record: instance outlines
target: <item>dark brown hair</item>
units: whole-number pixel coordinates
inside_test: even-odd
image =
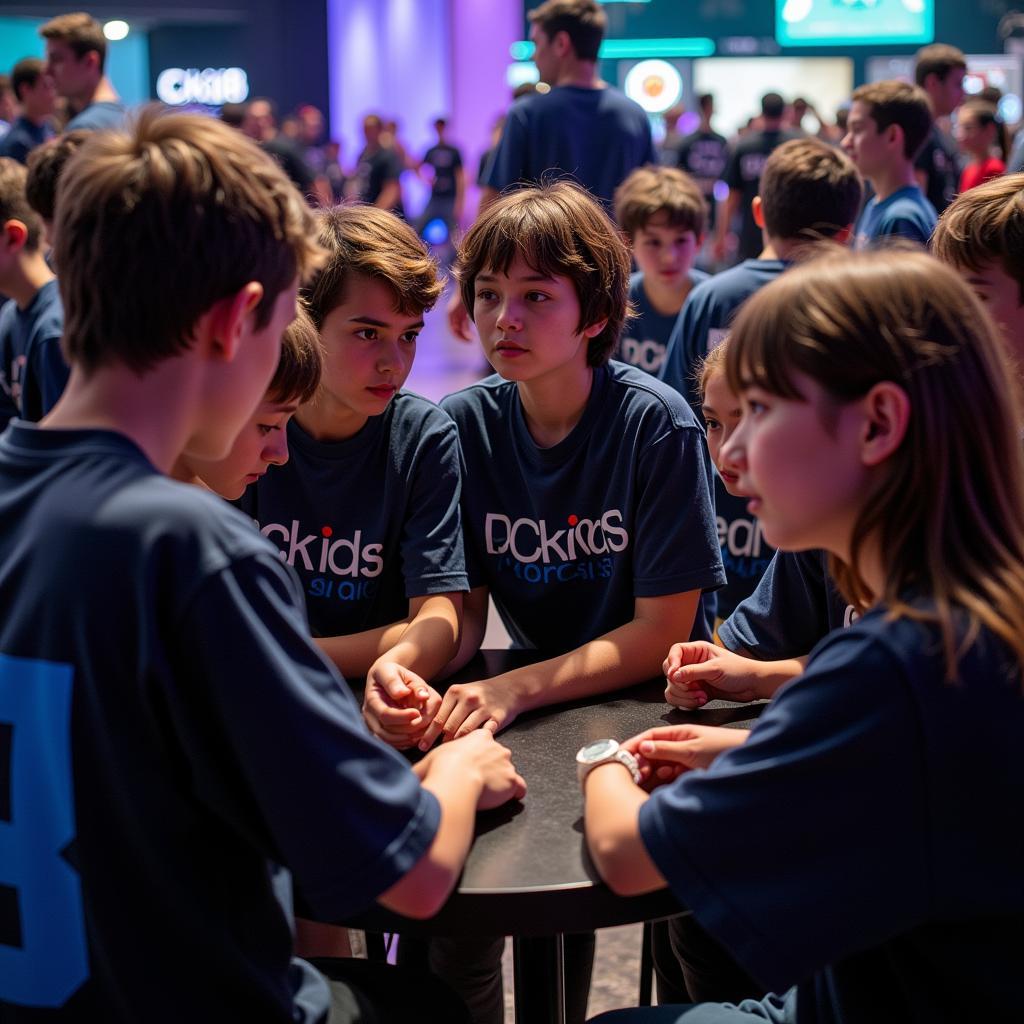
[[[423,242],[408,224],[392,213],[369,205],[355,204],[337,206],[319,211],[316,218],[317,231],[320,244],[328,253],[328,260],[303,291],[314,324],[319,331],[330,312],[346,300],[348,287],[354,275],[363,275],[384,282],[394,293],[396,311],[408,316],[416,316],[433,307],[443,291],[444,281]]]
[[[150,105],[128,132],[93,132],[61,174],[55,221],[56,241],[54,251],[65,312],[64,348],[68,359],[88,371],[117,361],[141,373],[189,348],[196,323],[212,306],[254,280],[263,286],[263,296],[253,312],[257,330],[268,323],[278,296],[298,278],[306,277],[323,256],[313,239],[312,213],[277,164],[248,139],[217,120],[196,115],[167,113]]]
[[[549,39],[553,39],[561,30],[567,33],[576,57],[584,61],[597,61],[607,22],[606,13],[595,0],[547,0],[538,7],[528,12],[528,20],[542,30]]]
[[[267,390],[270,399],[283,404],[293,402],[303,404],[311,399],[319,387],[323,363],[323,352],[319,335],[304,303],[299,301],[295,318],[283,333],[279,360],[275,373]]]
[[[1024,467],[1019,434],[1022,417],[1017,382],[989,316],[963,280],[949,267],[920,251],[883,251],[830,254],[795,267],[752,296],[742,307],[731,332],[725,364],[729,385],[738,395],[754,385],[783,398],[806,401],[794,378],[798,373],[816,382],[836,405],[862,399],[877,382],[897,383],[909,397],[911,413],[905,437],[872,482],[853,527],[849,565],[833,556],[829,568],[845,597],[862,610],[879,598],[893,615],[939,625],[950,678],[955,675],[957,660],[985,626],[1002,639],[1024,665]],[[882,594],[872,594],[858,568],[858,557],[870,537],[885,555],[887,573]],[[908,592],[931,598],[933,609],[908,604]],[[966,614],[967,631],[958,630],[954,609]]]
[[[597,201],[575,183],[561,181],[528,187],[504,195],[488,207],[466,235],[456,260],[455,271],[467,311],[473,316],[476,276],[486,271],[505,273],[516,259],[522,257],[539,275],[568,277],[574,286],[580,307],[579,331],[606,319],[606,327],[588,343],[588,366],[603,366],[611,356],[630,308],[628,298],[630,255],[618,231]]]
[[[79,60],[88,52],[95,51],[99,57],[99,68],[102,73],[104,67],[107,47],[106,39],[101,24],[85,12],[77,12],[57,16],[46,23],[38,30],[43,39],[58,41],[67,44]]]
[[[60,176],[67,162],[90,136],[91,132],[84,128],[61,134],[31,151],[27,159],[28,177],[26,187],[27,198],[32,207],[45,221],[52,222],[55,215],[57,192]]]
[[[947,44],[938,43],[920,48],[916,54],[915,75],[915,83],[919,86],[923,86],[927,77],[932,74],[936,75],[941,81],[945,80],[951,70],[958,69],[966,70],[967,66],[965,54],[959,49]]]
[[[706,201],[695,181],[680,169],[650,165],[635,169],[615,191],[614,200],[615,219],[619,226],[632,242],[637,230],[644,228],[655,216],[664,215],[669,226],[692,232],[699,237],[704,233],[708,210]]]
[[[852,94],[852,100],[864,104],[880,133],[895,123],[903,131],[904,155],[907,159],[914,159],[930,133],[933,121],[932,110],[927,94],[918,86],[913,86],[898,80],[888,80],[859,86]]]
[[[34,57],[26,57],[18,61],[14,66],[11,73],[11,82],[14,93],[19,102],[22,102],[21,89],[26,86],[34,87],[45,70],[45,64],[41,59]]]
[[[1024,172],[994,178],[959,195],[941,215],[931,240],[932,253],[944,262],[980,273],[987,264],[997,263],[1018,283],[1020,302],[1024,305]]]
[[[775,238],[813,240],[833,237],[856,220],[862,197],[862,181],[854,165],[841,150],[814,138],[803,138],[788,141],[777,147],[767,159],[760,181],[759,192],[767,235]]]
[[[24,250],[31,253],[37,251],[40,243],[42,225],[39,216],[33,211],[26,198],[26,167],[11,158],[0,157],[0,229],[6,221],[15,220],[25,225],[27,234]]]

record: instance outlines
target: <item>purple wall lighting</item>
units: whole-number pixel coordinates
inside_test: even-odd
[[[361,120],[366,113],[375,112],[398,119],[402,138],[413,154],[420,154],[433,142],[432,120],[444,113],[451,117],[450,138],[462,148],[467,167],[467,180],[473,182],[480,154],[487,148],[492,121],[507,107],[511,94],[504,75],[511,60],[508,47],[523,34],[523,17],[521,0],[327,0],[328,48],[332,136],[343,143],[342,163],[349,166],[362,148]]]

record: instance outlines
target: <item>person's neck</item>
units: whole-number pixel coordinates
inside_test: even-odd
[[[175,462],[168,475],[173,479],[181,482],[197,486],[206,486],[195,472],[189,465],[185,456],[181,454]]]
[[[369,418],[356,412],[341,403],[326,391],[316,395],[314,400],[299,407],[294,418],[303,431],[317,442],[333,442],[342,441],[354,436],[364,427]]]
[[[24,310],[28,307],[42,287],[54,278],[54,274],[47,265],[41,253],[38,251],[13,262],[9,275],[0,281],[0,291],[14,300],[20,310]]]
[[[869,179],[879,202],[883,201],[902,189],[917,183],[913,164],[910,160],[900,161],[900,164],[875,173]]]
[[[531,381],[518,383],[517,387],[527,427],[535,443],[542,448],[551,448],[566,438],[582,417],[592,388],[594,372],[591,367],[573,365]]]
[[[764,119],[762,131],[767,132],[777,132],[782,130],[783,126],[781,119]]]
[[[566,61],[560,68],[552,85],[557,86],[571,86],[580,88],[595,89],[605,88],[605,84],[597,74],[597,67],[596,62],[578,60],[573,58]]]
[[[692,287],[692,282],[688,273],[683,279],[681,285],[677,287],[664,285],[645,273],[642,283],[643,290],[652,308],[659,314],[663,316],[677,315]]]
[[[700,131],[704,133],[709,133],[713,131],[711,124],[710,118],[706,118],[702,117],[700,124]]]
[[[156,368],[141,375],[122,364],[102,366],[88,374],[78,366],[74,366],[62,397],[40,424],[44,429],[82,430],[93,429],[114,431],[133,441],[161,473],[170,473],[196,431],[196,419],[202,383],[187,352],[181,356],[161,361]]]
[[[110,102],[115,103],[120,101],[119,95],[113,87],[109,79],[104,75],[100,80],[87,105],[102,102]]]

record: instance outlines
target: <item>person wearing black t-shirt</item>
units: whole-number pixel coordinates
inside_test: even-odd
[[[354,198],[382,209],[389,210],[404,218],[405,214],[401,190],[400,177],[403,170],[402,160],[394,148],[382,143],[383,123],[379,115],[371,114],[365,117],[363,123],[365,146],[358,158],[354,180],[351,184]]]
[[[917,154],[915,161],[918,182],[926,197],[940,215],[957,194],[960,171],[958,149],[955,142],[937,123],[939,119],[949,117],[964,100],[963,82],[966,71],[966,59],[962,51],[946,44],[935,44],[918,50],[915,68],[915,81],[928,95],[935,121],[928,138]]]
[[[697,130],[683,138],[679,144],[677,166],[695,179],[708,205],[709,214],[708,228],[714,230],[716,223],[716,205],[714,191],[716,183],[724,178],[729,159],[729,147],[726,138],[713,130],[711,123],[713,112],[713,95],[707,92],[698,98],[701,120]]]
[[[416,224],[416,231],[422,235],[427,224],[436,219],[443,220],[447,229],[447,239],[451,240],[462,215],[465,187],[465,176],[461,151],[446,140],[447,120],[439,117],[434,123],[438,141],[424,155],[418,166],[418,170],[428,167],[432,169],[431,195]]]

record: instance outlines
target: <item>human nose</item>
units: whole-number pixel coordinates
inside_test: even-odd
[[[522,323],[519,306],[513,297],[506,297],[500,302],[496,324],[500,331],[517,331],[521,329]]]
[[[286,429],[271,431],[267,438],[262,455],[265,462],[274,465],[284,465],[288,460],[289,454]]]
[[[749,417],[743,416],[734,428],[724,439],[720,450],[719,461],[721,465],[738,472],[746,469],[746,456],[747,434],[749,423]]]
[[[376,367],[379,372],[384,373],[393,371],[402,365],[403,356],[400,344],[396,341],[382,344],[378,350],[378,354]]]

